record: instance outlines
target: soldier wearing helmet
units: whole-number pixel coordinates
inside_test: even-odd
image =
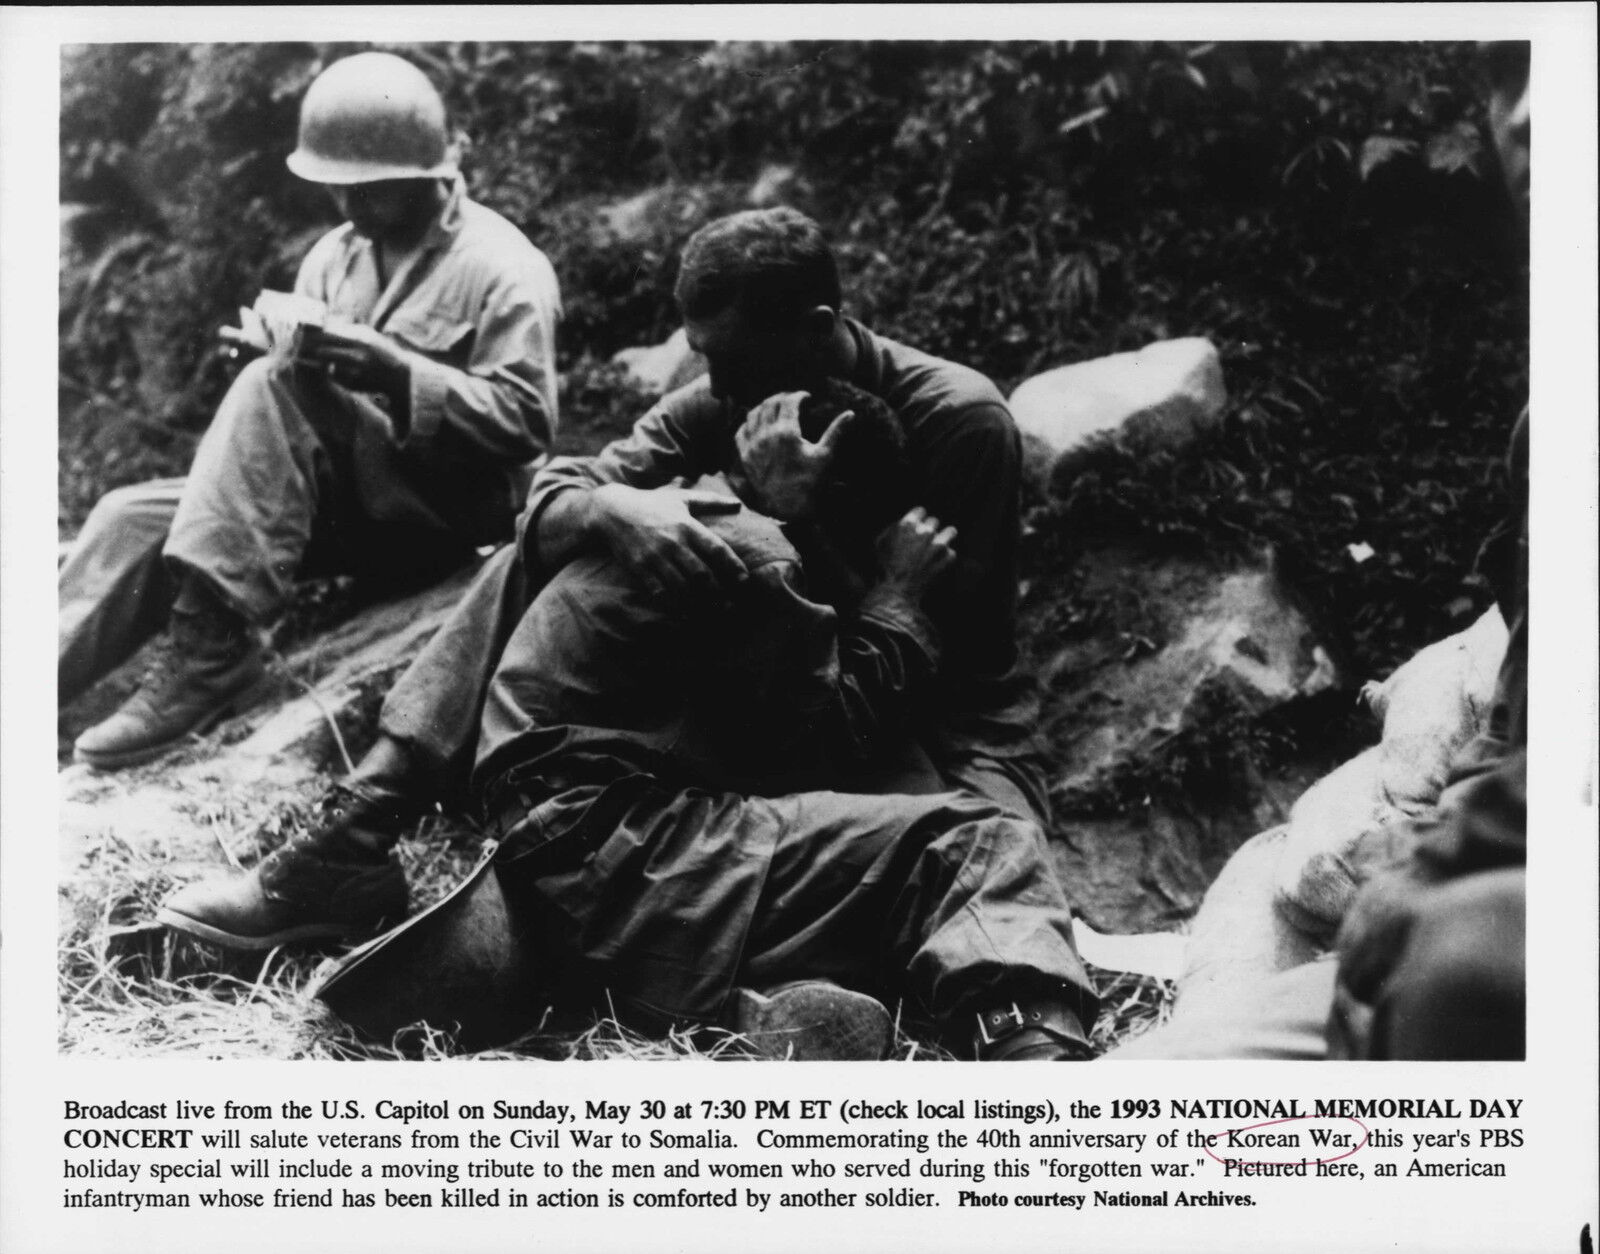
[[[61,700],[71,700],[169,621],[170,641],[132,699],[77,740],[74,757],[104,770],[145,762],[211,726],[244,699],[265,672],[258,631],[281,611],[297,574],[313,569],[405,582],[432,578],[469,559],[477,546],[509,539],[532,469],[544,459],[558,419],[553,337],[561,306],[557,281],[547,258],[505,219],[468,199],[449,146],[443,101],[421,70],[393,54],[363,53],[334,63],[314,81],[302,104],[298,145],[287,163],[298,177],[327,186],[346,222],[316,243],[300,268],[294,293],[322,317],[295,336],[293,349],[253,361],[239,373],[202,440],[188,477],[115,490],[98,503],[60,577],[59,679]]]

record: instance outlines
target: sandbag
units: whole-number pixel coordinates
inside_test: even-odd
[[[1277,905],[1294,924],[1316,937],[1331,938],[1358,887],[1378,868],[1407,854],[1415,835],[1405,820],[1427,816],[1437,802],[1455,757],[1486,726],[1508,634],[1499,610],[1491,608],[1470,628],[1422,650],[1381,683],[1367,685],[1364,695],[1383,722],[1382,741],[1313,784],[1293,807],[1274,880]]]
[[[1412,815],[1432,807],[1444,786],[1451,764],[1466,744],[1484,728],[1493,703],[1498,673],[1509,636],[1498,608],[1491,608],[1469,629],[1423,649],[1381,684],[1369,685],[1364,696],[1384,724],[1380,747],[1384,762],[1381,781],[1387,801]]]

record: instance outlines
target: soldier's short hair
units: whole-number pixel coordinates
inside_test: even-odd
[[[820,305],[838,310],[841,300],[840,280],[833,252],[816,221],[790,207],[743,211],[709,223],[694,234],[683,250],[675,297],[686,318],[709,319],[735,305],[756,323],[778,325]]]
[[[842,380],[831,377],[813,389],[799,410],[802,435],[814,443],[842,412],[853,409],[857,418],[842,431],[829,476],[827,509],[839,519],[847,533],[869,536],[896,521],[910,506],[911,482],[903,427],[893,409],[880,398]]]

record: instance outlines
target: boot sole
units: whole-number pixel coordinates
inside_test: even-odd
[[[387,919],[373,926],[314,923],[285,928],[260,936],[248,936],[228,932],[161,906],[155,913],[156,922],[168,928],[229,949],[253,951],[264,951],[286,944],[323,940],[349,940],[376,934],[390,924]]]
[[[766,996],[748,988],[736,988],[731,1027],[765,1058],[801,1061],[878,1061],[885,1055],[893,1028],[887,1008],[869,995],[826,984],[806,984]]]
[[[148,763],[187,745],[192,739],[206,735],[222,722],[249,708],[268,678],[264,675],[255,680],[237,696],[209,712],[185,731],[159,744],[115,753],[96,753],[73,747],[73,761],[97,771],[110,772]]]

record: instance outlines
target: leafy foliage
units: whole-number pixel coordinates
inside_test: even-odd
[[[1128,535],[1185,545],[1269,544],[1321,594],[1362,667],[1378,670],[1482,608],[1487,591],[1470,573],[1474,547],[1500,505],[1494,466],[1526,386],[1525,256],[1490,170],[1470,49],[1456,44],[901,43],[396,45],[439,83],[461,131],[473,193],[523,227],[554,260],[566,295],[564,412],[579,445],[622,426],[636,398],[598,364],[621,346],[662,339],[675,323],[670,294],[678,248],[696,226],[743,203],[753,183],[782,167],[781,197],[817,215],[839,246],[851,309],[881,331],[984,370],[1007,389],[1037,370],[1178,335],[1207,335],[1221,348],[1235,404],[1221,430],[1181,460],[1104,448],[1033,512],[1035,535]],[[284,174],[299,97],[318,69],[358,44],[114,45],[69,49],[63,55],[62,200],[84,204],[62,274],[62,368],[63,408],[62,512],[69,529],[103,489],[158,470],[177,471],[228,380],[210,353],[212,331],[264,284],[282,285],[331,212],[318,192]]]

